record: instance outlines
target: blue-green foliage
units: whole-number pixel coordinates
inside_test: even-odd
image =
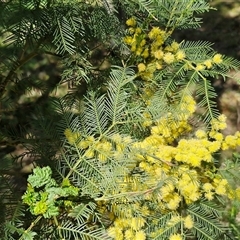
[[[45,167],[43,168],[37,167],[33,170],[33,174],[29,175],[28,180],[28,181],[34,189],[34,187],[38,188],[41,187],[45,185],[50,186],[55,186],[56,184],[56,183],[52,178],[51,180],[52,171],[50,167]]]

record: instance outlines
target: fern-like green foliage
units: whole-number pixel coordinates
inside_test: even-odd
[[[188,211],[187,209],[188,212],[193,218],[196,223],[192,231],[193,236],[196,236],[198,240],[199,239],[212,239],[216,238],[220,236],[224,237],[224,239],[232,239],[227,235],[226,234],[226,228],[222,222],[216,221],[221,215],[221,209],[219,210],[217,205],[213,203],[205,202],[201,202],[200,204],[189,206]]]
[[[238,61],[215,52],[211,43],[202,41],[190,42],[186,40],[176,43],[172,37],[175,29],[198,28],[202,19],[196,16],[212,9],[207,0],[88,0],[14,0],[0,2],[0,144],[6,152],[1,156],[3,163],[0,167],[0,202],[1,238],[26,240],[47,239],[70,239],[96,240],[110,239],[123,240],[168,239],[173,240],[190,239],[213,240],[218,238],[231,239],[230,229],[221,219],[224,200],[237,192],[231,181],[235,178],[232,173],[221,170],[213,159],[217,150],[238,145],[239,135],[235,135],[231,144],[220,133],[225,123],[224,117],[219,115],[216,103],[217,95],[213,86],[213,79],[220,76],[226,80],[231,77],[229,71],[238,69],[240,65]],[[13,167],[8,148],[18,144],[25,150],[14,157],[15,164],[22,165],[25,156],[32,156],[35,168],[24,177],[27,181],[19,193],[13,181],[19,173]],[[202,121],[212,130],[196,132],[189,123],[197,106],[203,109]],[[36,92],[37,97],[30,98],[27,94]],[[60,88],[64,93],[53,95]],[[192,144],[194,151],[187,147]]]
[[[119,133],[121,127],[124,135],[124,130],[123,125],[130,124],[132,118],[133,123],[137,123],[138,118],[140,122],[140,110],[138,106],[133,106],[129,109],[128,100],[130,99],[131,93],[128,89],[127,85],[131,84],[135,76],[134,72],[128,68],[124,69],[117,67],[111,72],[108,92],[104,95],[97,98],[93,92],[90,92],[85,101],[84,112],[69,125],[72,131],[78,131],[80,135],[73,147],[69,146],[62,161],[63,165],[59,168],[64,170],[63,176],[66,172],[66,169],[70,168],[67,176],[72,178],[74,182],[78,182],[84,194],[94,197],[102,194],[115,187],[114,183],[118,178],[118,174],[122,175],[122,170],[124,173],[124,165],[121,163],[111,162],[111,165],[106,166],[106,165],[101,166],[96,159],[89,159],[85,157],[85,153],[77,148],[78,157],[68,158],[68,154],[72,155],[76,150],[78,143],[85,138],[89,136],[97,136],[98,142],[105,138],[110,139],[113,134]],[[105,184],[100,187],[95,181],[95,179]],[[130,164],[125,155],[125,164]],[[92,147],[94,152],[94,143]],[[103,149],[102,155],[105,154]],[[96,174],[93,178],[92,174]]]

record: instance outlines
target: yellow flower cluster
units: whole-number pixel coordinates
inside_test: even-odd
[[[234,149],[238,146],[240,146],[240,133],[238,130],[234,135],[230,135],[226,136],[224,140],[222,142],[221,149],[224,150],[230,149]]]
[[[170,64],[177,62],[182,61],[186,56],[184,51],[180,49],[179,44],[175,41],[170,44],[166,44],[166,41],[169,35],[166,31],[161,29],[158,27],[154,27],[147,33],[144,32],[144,30],[137,26],[137,21],[133,18],[131,18],[126,21],[128,28],[128,35],[124,38],[124,42],[131,47],[131,51],[138,60],[139,64],[138,65],[138,69],[139,75],[143,79],[148,81],[152,79],[153,75],[156,70],[160,70]]]
[[[222,63],[223,61],[222,55],[220,54],[216,54],[211,58],[207,59],[199,63],[197,63],[195,67],[192,67],[197,71],[201,71],[205,69],[211,69],[214,65],[218,65]]]
[[[176,103],[176,107],[179,109],[178,114],[178,115],[174,117],[173,113],[168,113],[168,115],[155,122],[155,126],[153,126],[154,124],[152,120],[152,117],[150,113],[146,108],[145,112],[143,114],[143,121],[142,126],[145,127],[143,128],[152,126],[151,129],[152,134],[157,133],[155,134],[160,134],[161,131],[165,132],[165,138],[168,134],[169,136],[169,143],[172,143],[173,139],[175,139],[184,132],[187,132],[191,130],[191,128],[189,124],[188,124],[186,120],[195,112],[196,107],[196,103],[192,97],[188,95],[186,95],[182,97],[182,99],[181,104]],[[151,105],[153,96],[156,91],[157,90],[152,87],[147,85],[147,86],[142,89],[143,94],[142,92],[141,99],[145,102],[146,106]]]
[[[74,144],[75,144],[79,141],[80,137],[80,132],[72,132],[71,129],[70,130],[69,128],[65,130],[64,133],[65,136],[69,143],[73,145]]]
[[[119,198],[119,202],[113,206],[108,200],[105,200],[105,205],[111,205],[108,209],[100,207],[99,213],[107,214],[109,219],[113,222],[108,230],[108,235],[117,240],[144,240],[149,237],[145,230],[147,223],[144,218],[157,212],[160,214],[173,213],[173,217],[166,223],[169,226],[181,223],[181,226],[187,230],[194,227],[194,219],[189,215],[180,214],[183,207],[200,200],[200,199],[213,200],[221,196],[233,198],[240,195],[240,189],[232,190],[227,180],[217,173],[213,158],[214,153],[230,148],[234,148],[240,145],[240,132],[224,137],[221,132],[226,126],[226,118],[223,114],[211,121],[210,130],[198,129],[194,133],[189,123],[189,119],[196,109],[196,104],[194,100],[191,96],[185,95],[182,99],[181,103],[179,107],[180,111],[178,118],[174,117],[173,113],[170,113],[156,121],[151,120],[151,115],[146,112],[145,116],[149,121],[149,125],[150,134],[141,141],[135,141],[129,136],[123,136],[119,134],[115,134],[108,138],[98,138],[91,136],[83,136],[79,132],[68,129],[65,130],[65,135],[69,143],[77,147],[86,159],[94,158],[104,163],[109,159],[120,162],[124,153],[129,157],[129,172],[121,178],[116,181],[117,189],[109,189],[108,194],[113,195],[115,194],[125,196]],[[132,203],[126,196],[133,194],[138,194],[142,197],[139,203]],[[184,239],[184,236],[177,232],[169,236],[170,240]],[[146,89],[146,100],[152,93],[151,89]],[[159,229],[149,235],[160,234],[163,229]],[[150,224],[159,224],[158,219],[153,219]],[[138,169],[138,174],[131,175],[132,170]],[[141,176],[146,176],[146,181],[142,180]],[[155,208],[149,208],[148,203]]]
[[[192,215],[187,215],[184,219],[184,227],[187,229],[192,229],[194,225],[194,222],[191,216]]]
[[[217,53],[213,55],[207,59],[200,61],[192,62],[187,59],[184,49],[181,49],[181,45],[173,40],[173,42],[167,41],[171,33],[164,30],[159,27],[154,26],[150,29],[146,29],[140,27],[135,18],[132,17],[125,22],[128,27],[126,36],[123,40],[129,46],[133,55],[134,60],[137,64],[138,74],[143,80],[150,81],[154,80],[154,73],[159,70],[161,70],[169,66],[170,64],[180,62],[184,62],[184,66],[186,70],[192,70],[200,72],[206,69],[210,69],[215,66],[221,64],[223,61],[223,56]],[[150,127],[153,123],[150,114],[146,111],[144,115],[145,120],[142,125],[144,127]],[[151,104],[151,100],[148,98],[144,100],[147,105]],[[143,92],[147,91],[148,86],[143,86]],[[229,145],[225,144],[223,148],[227,149]],[[177,139],[173,134],[172,139]],[[215,137],[221,137],[218,133]],[[189,106],[187,105],[182,108],[186,108]],[[161,125],[159,128],[161,129]]]
[[[196,138],[180,139],[175,147],[170,145],[169,140],[165,140],[164,132],[152,134],[140,142],[133,142],[131,138],[116,134],[112,136],[112,145],[106,144],[106,141],[100,141],[100,149],[104,149],[104,143],[107,151],[113,151],[118,152],[111,156],[118,159],[118,156],[127,146],[131,148],[135,159],[139,168],[149,176],[148,182],[142,183],[130,176],[125,178],[124,182],[119,181],[119,189],[116,191],[121,193],[132,192],[143,192],[147,201],[157,203],[157,207],[153,210],[159,211],[163,214],[170,211],[177,211],[182,203],[190,204],[202,198],[209,200],[213,200],[216,196],[229,196],[229,185],[226,179],[215,173],[214,166],[211,155],[220,149],[223,142],[227,142],[229,137],[224,138],[222,135],[216,136],[218,130],[222,129],[224,125],[225,117],[221,114],[219,118],[212,121],[212,129],[207,132],[203,130],[197,130],[195,134]],[[107,233],[116,240],[144,240],[148,237],[145,231],[146,223],[143,216],[147,216],[152,213],[146,205],[137,207],[142,216],[134,214],[136,209],[131,203],[125,202],[129,207],[129,211],[124,208],[124,213],[121,213],[121,207],[115,206],[109,216],[113,222]],[[184,217],[179,215],[171,218],[167,223],[168,226],[182,222],[184,228],[189,229],[194,228],[194,219],[189,215]],[[185,239],[181,234],[175,233],[170,236],[169,239]],[[166,182],[159,188],[153,188],[162,181]],[[154,232],[150,235],[155,236]],[[195,109],[190,106],[189,109]],[[208,163],[202,165],[202,162]],[[236,193],[240,191],[236,189]],[[161,232],[160,228],[157,232]],[[214,148],[216,142],[218,143]],[[231,194],[234,194],[232,190]]]
[[[223,134],[218,131],[225,129],[227,125],[226,124],[226,116],[222,115],[221,115],[217,118],[219,119],[213,119],[211,122],[211,131],[209,131],[208,135],[208,137],[216,141],[212,141],[212,148],[216,148],[224,150],[230,149],[234,149],[238,146],[240,146],[240,132],[238,131],[233,135],[229,135],[224,138]],[[199,137],[199,132],[198,135]]]
[[[181,139],[178,144],[177,148],[177,152],[175,156],[175,160],[181,162],[182,162],[194,167],[200,167],[202,161],[209,162],[211,162],[212,158],[212,153],[216,152],[218,149],[219,151],[220,146],[216,146],[216,150],[212,147],[212,150],[215,150],[215,151],[210,151],[209,147],[212,146],[212,143],[206,139]]]
[[[145,225],[145,221],[143,217],[132,217],[128,218],[116,218],[114,222],[114,225],[108,229],[109,236],[117,240],[145,240],[146,238],[146,234],[143,229],[144,225]]]
[[[155,126],[151,126],[151,136],[148,138],[153,138],[155,139],[161,137],[162,139],[159,143],[167,145],[167,144],[171,144],[182,134],[191,131],[191,127],[187,120],[191,116],[193,112],[195,112],[196,107],[196,103],[192,97],[188,95],[184,96],[183,95],[182,101],[179,107],[179,113],[177,117],[174,117],[172,113],[167,114],[167,116],[160,119],[156,122]]]
[[[174,234],[170,236],[169,240],[182,240],[183,239],[181,235],[182,234]]]
[[[125,137],[123,137],[118,134],[116,134],[111,137],[111,141],[104,139],[96,139],[92,136],[89,136],[85,137],[81,136],[80,132],[72,132],[70,128],[66,129],[64,133],[66,138],[71,145],[75,145],[77,147],[82,150],[85,150],[83,157],[90,159],[95,158],[102,162],[105,162],[110,158],[121,154],[127,145],[132,142],[132,140],[129,136]]]
[[[184,114],[180,115],[183,120],[179,119],[178,122],[171,121],[171,115],[158,120],[156,125],[151,127],[151,135],[145,138],[143,141],[134,143],[132,148],[136,148],[135,160],[139,162],[139,168],[151,176],[151,182],[149,179],[149,186],[141,184],[141,189],[147,189],[151,185],[156,185],[161,181],[165,181],[168,177],[173,179],[162,186],[159,190],[158,198],[157,198],[163,212],[177,210],[183,200],[187,204],[193,203],[203,197],[209,200],[214,199],[215,195],[223,196],[227,196],[230,190],[226,179],[225,179],[213,172],[216,170],[207,170],[207,166],[214,166],[213,158],[213,154],[227,146],[232,148],[240,144],[240,133],[237,133],[233,136],[228,136],[224,137],[219,131],[225,128],[226,124],[226,116],[220,115],[217,119],[213,119],[211,123],[212,127],[210,131],[198,130],[195,133],[196,138],[180,139],[176,146],[171,146],[184,133],[189,132],[191,128],[187,120],[195,110],[195,101],[189,96],[185,96],[180,108],[185,109]],[[146,199],[153,199],[155,195],[151,193],[147,193]],[[212,175],[208,173],[212,171]]]

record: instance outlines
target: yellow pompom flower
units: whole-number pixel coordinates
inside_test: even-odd
[[[156,64],[156,68],[157,70],[161,70],[163,68],[162,63],[157,61]]]
[[[137,230],[135,237],[132,239],[137,240],[145,240],[146,239],[146,235],[144,231],[142,230],[138,231]]]
[[[92,136],[88,136],[87,138],[86,136],[86,142],[87,140],[89,144],[92,144],[95,140],[96,139]]]
[[[222,135],[224,134],[214,131],[210,131],[209,136],[214,139],[218,141],[219,142],[223,141],[224,136]]]
[[[65,128],[64,134],[66,137],[67,138],[71,136],[72,134],[72,133],[71,129],[67,128],[66,130]]]
[[[143,58],[148,58],[149,54],[149,52],[148,48],[145,48],[141,55]]]
[[[133,43],[134,39],[130,36],[127,36],[123,38],[123,40],[127,45],[131,45]]]
[[[175,59],[173,54],[168,52],[169,53],[165,53],[163,57],[164,62],[168,64],[169,64],[173,63]]]
[[[146,71],[145,72],[141,74],[142,79],[146,81],[151,81],[152,80],[154,76],[152,72]]]
[[[160,59],[162,59],[164,55],[164,52],[163,51],[159,49],[159,51],[158,49],[155,53],[154,51],[154,57],[159,60]]]
[[[142,47],[145,46],[146,42],[146,40],[144,38],[140,43],[139,45]]]
[[[85,153],[85,157],[88,158],[93,158],[94,156],[94,150],[90,149],[87,149]]]
[[[135,30],[135,34],[137,35],[141,33],[142,33],[142,29],[139,27],[138,26]]]
[[[165,197],[171,193],[172,193],[174,189],[174,185],[170,183],[166,185],[162,187],[161,186],[160,193],[161,191],[161,196],[164,198]]]
[[[110,227],[108,230],[108,232],[109,236],[117,240],[124,240],[124,238],[123,233],[121,228],[114,227]]]
[[[131,229],[127,229],[125,232],[124,236],[126,240],[132,240],[134,237],[134,231]]]
[[[136,57],[137,56],[140,56],[142,53],[143,49],[140,47],[138,47],[135,52]]]
[[[205,66],[202,64],[197,64],[196,69],[195,67],[196,71],[201,71],[205,69]]]
[[[127,227],[129,225],[127,219],[125,218],[116,218],[114,221],[114,226],[118,228],[122,228],[122,229]]]
[[[215,190],[215,192],[219,195],[226,195],[226,187],[223,185],[218,185]]]
[[[189,157],[187,162],[193,166],[194,167],[200,167],[202,159],[195,154],[189,154]]]
[[[236,148],[237,144],[237,140],[236,136],[231,135],[227,135],[229,136],[226,136],[224,142],[222,143],[225,143],[228,147],[233,149]]]
[[[154,43],[153,44],[157,47],[159,47],[163,45],[164,41],[164,36],[160,35],[158,35],[155,39]]]
[[[73,136],[73,134],[71,130],[72,129],[67,128],[64,132],[64,134],[70,144],[72,144],[76,141],[75,140]]]
[[[144,72],[146,69],[146,65],[144,63],[140,63],[139,65],[138,63],[138,71],[140,72]]]
[[[173,47],[172,49],[171,45],[166,46],[164,49],[167,53],[167,50],[169,52],[173,52]]]
[[[179,204],[181,201],[181,197],[177,194],[176,193],[172,195],[171,196],[170,200],[167,204],[168,209],[172,210],[176,210],[179,206]]]
[[[139,230],[144,226],[145,222],[144,218],[140,217],[133,217],[131,220],[131,221],[130,225],[132,229],[137,231],[138,230]]]
[[[76,142],[80,137],[80,133],[78,132],[72,132],[71,129],[67,128],[64,132],[64,134],[70,144],[72,144],[76,143]]]
[[[180,50],[176,52],[175,56],[176,60],[180,61],[184,59],[186,56],[185,52],[182,50]]]
[[[154,58],[154,54],[158,49],[159,51],[159,47],[158,44],[157,46],[155,42],[151,44],[151,54]]]
[[[99,161],[104,162],[107,160],[107,156],[103,154],[99,153],[101,154],[98,154],[98,157]]]
[[[120,134],[118,132],[117,134],[113,134],[111,137],[111,140],[115,142],[116,143],[120,143],[122,140],[122,138]]]
[[[204,196],[206,199],[210,201],[214,199],[213,192],[208,192],[204,194]]]
[[[156,68],[156,66],[154,62],[150,63],[147,65],[147,70],[148,72],[153,74],[155,72]]]
[[[218,151],[221,147],[221,142],[217,141],[212,141],[214,142],[209,142],[208,150],[212,153],[214,153]]]
[[[150,211],[148,207],[149,206],[145,206],[145,205],[141,207],[141,213],[145,216],[150,215]]]
[[[89,142],[85,140],[80,141],[77,145],[79,147],[77,148],[84,149],[85,149],[89,147]]]
[[[101,148],[106,154],[110,154],[112,149],[112,144],[111,143],[107,141],[103,141],[101,145]]]
[[[192,202],[194,202],[200,199],[201,195],[199,192],[196,191],[192,192],[189,196],[188,202],[187,200],[186,202],[190,204]]]
[[[210,59],[208,59],[203,62],[203,63],[207,68],[208,69],[212,68],[212,60]]]
[[[227,125],[226,122],[226,116],[222,114],[222,115],[219,116],[218,119],[212,119],[211,124],[211,126],[212,130],[218,131],[216,130],[221,130],[225,129]]]
[[[210,183],[204,183],[202,187],[204,191],[208,192],[209,191],[213,190],[214,188],[212,184]]]
[[[182,240],[182,236],[179,234],[174,234],[170,236],[169,240]]]
[[[222,60],[222,55],[220,54],[215,54],[213,57],[212,61],[214,62],[212,63],[218,64],[222,63],[223,59]]]
[[[195,136],[199,139],[206,138],[207,136],[206,132],[204,130],[200,130],[200,129],[196,131]]]
[[[179,48],[179,43],[178,43],[174,41],[175,42],[172,42],[171,46],[173,50],[173,51],[177,51]]]
[[[193,227],[194,223],[192,217],[189,215],[185,217],[184,222],[184,227],[188,229],[194,228]]]
[[[226,122],[227,117],[223,114],[221,114],[220,116],[219,114],[218,120],[221,122]]]
[[[136,25],[136,21],[135,18],[131,17],[133,18],[129,18],[126,22],[127,25],[133,27]]]
[[[215,190],[216,194],[221,195],[226,195],[227,193],[226,194],[228,183],[227,179],[222,179],[218,176],[213,180],[214,182]]]
[[[158,28],[160,27],[153,27],[149,33],[148,34],[149,39],[154,39],[159,35],[160,35],[162,31]]]
[[[137,48],[136,43],[137,42],[133,42],[131,46],[131,51],[134,52],[135,52]]]
[[[123,136],[122,142],[125,144],[129,144],[133,142],[133,139],[129,136],[125,136],[124,138]]]

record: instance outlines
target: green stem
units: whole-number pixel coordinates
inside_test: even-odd
[[[200,71],[195,68],[197,67],[195,67],[191,64],[193,63],[187,60],[184,61],[189,64],[189,65],[200,77],[203,80],[204,84],[204,88],[206,96],[208,93],[208,87],[207,82],[208,80],[204,77]],[[213,113],[212,113],[210,104],[208,96],[206,99],[207,103],[207,108],[209,112],[211,119],[214,119]]]
[[[39,222],[42,217],[41,215],[37,217],[30,225],[24,232],[25,233],[26,233],[32,230],[33,227]],[[23,235],[18,239],[20,240],[24,239],[24,235]]]
[[[57,227],[60,238],[63,239],[63,237],[61,233],[59,224],[57,219],[56,216],[53,216],[54,222]]]

